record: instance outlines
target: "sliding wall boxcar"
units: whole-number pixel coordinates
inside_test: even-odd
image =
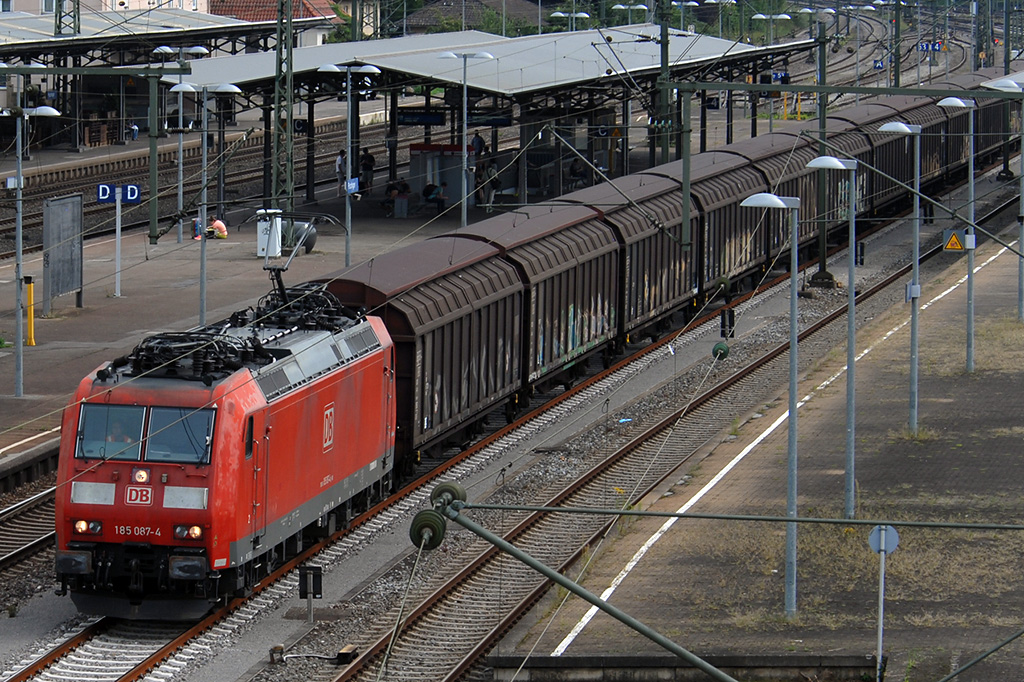
[[[818,232],[815,220],[817,191],[817,172],[806,168],[807,163],[818,155],[816,148],[812,148],[807,138],[787,133],[775,133],[761,136],[736,146],[737,152],[743,156],[770,181],[771,192],[779,196],[800,198],[800,223],[798,227],[798,241],[803,246],[817,239]],[[767,211],[775,215],[770,224],[773,230],[770,236],[770,256],[775,257],[783,245],[788,246],[790,231],[787,214],[783,211]]]
[[[579,199],[604,211],[604,221],[615,229],[622,248],[622,302],[619,307],[622,331],[628,334],[641,330],[662,319],[692,300],[698,290],[696,276],[699,269],[694,266],[696,248],[686,248],[682,226],[683,198],[679,176],[671,177],[672,167],[660,166],[650,170],[617,179],[614,187],[604,184],[582,190],[566,198]],[[699,225],[699,213],[689,196],[690,206],[690,235],[696,235]]]
[[[878,132],[878,128],[884,123],[892,121],[904,121],[903,112],[885,103],[869,103],[831,114],[827,120],[830,131],[856,132],[866,137],[873,150],[869,164],[889,176],[902,179],[913,176],[913,149],[911,140],[910,155],[906,154],[907,144],[904,136]],[[869,192],[872,208],[877,210],[897,197],[902,196],[905,191],[894,182],[878,173],[866,173],[869,177]]]
[[[1006,127],[1003,118],[1003,100],[989,97],[978,97],[976,101],[975,122],[975,139],[976,167],[980,169],[983,161],[993,160],[996,153],[1000,151],[1005,138]],[[970,95],[957,94],[962,91],[979,90],[979,95],[990,93],[990,90],[981,88],[981,83],[1005,77],[1001,67],[983,69],[975,73],[951,75],[947,81],[933,85],[939,88],[948,87],[950,95],[968,99]],[[967,113],[949,109],[941,109],[949,117],[957,117],[961,122],[947,140],[954,144],[951,159],[962,159],[965,167],[967,156]],[[962,155],[956,156],[956,144],[962,145]]]
[[[328,289],[347,305],[361,307],[383,318],[395,344],[398,438],[404,453],[426,448],[443,440],[471,418],[479,418],[519,389],[522,372],[519,337],[525,290],[514,267],[500,257],[498,249],[476,241],[441,236],[378,256],[370,261],[326,278]]]
[[[591,351],[601,346],[615,335],[618,312],[615,307],[619,299],[619,245],[613,230],[602,222],[598,213],[583,205],[528,206],[522,211],[526,218],[518,211],[478,223],[458,232],[459,238],[485,242],[500,249],[504,258],[519,271],[527,290],[526,327],[523,332],[526,381],[531,383],[566,368]]]
[[[697,275],[703,292],[714,292],[717,288],[716,282],[723,278],[733,280],[759,266],[768,267],[768,236],[777,232],[769,226],[780,221],[776,211],[765,211],[739,206],[742,199],[755,193],[770,191],[766,178],[743,157],[729,152],[710,151],[694,156],[691,161],[690,185],[692,197],[700,209],[701,225],[693,237],[700,256],[698,263],[704,269]]]

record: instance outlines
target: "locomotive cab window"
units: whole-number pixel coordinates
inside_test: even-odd
[[[116,460],[138,461],[140,457],[145,408],[141,406],[85,404],[82,408],[78,433],[77,457]]]
[[[151,412],[145,458],[147,462],[161,462],[183,464],[205,464],[209,462],[215,410],[206,409],[154,407]]]

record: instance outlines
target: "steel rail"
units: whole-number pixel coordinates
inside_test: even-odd
[[[40,537],[7,554],[0,557],[0,570],[4,570],[13,565],[18,563],[40,551],[49,547],[55,547],[55,541],[56,535],[55,531],[52,531]]]
[[[0,523],[4,522],[16,515],[46,500],[54,498],[56,487],[51,487],[32,496],[16,503],[0,511]]]

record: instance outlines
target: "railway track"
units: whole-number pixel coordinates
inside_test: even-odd
[[[52,550],[55,541],[54,522],[54,489],[50,488],[10,507],[0,511],[0,571],[6,571],[45,550]]]

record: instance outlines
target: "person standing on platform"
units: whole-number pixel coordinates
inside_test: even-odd
[[[368,147],[364,147],[360,159],[361,181],[361,190],[368,193],[372,190],[372,184],[374,175],[375,159],[370,152]]]
[[[338,179],[337,198],[343,197],[345,189],[346,171],[345,167],[346,152],[343,147],[336,158],[336,174]]]
[[[473,153],[478,161],[483,157],[486,149],[486,144],[484,139],[477,130],[470,142]]]
[[[492,213],[495,195],[501,188],[501,182],[497,170],[495,162],[491,159],[487,164],[484,174],[483,183],[485,195],[486,213]]]

